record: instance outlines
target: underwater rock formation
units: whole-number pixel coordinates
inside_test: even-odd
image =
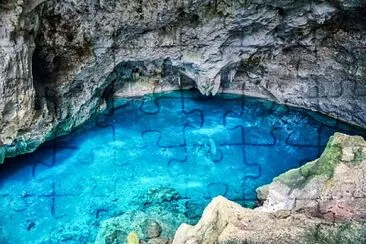
[[[183,223],[176,232],[173,243],[177,244],[190,243],[287,243],[335,243],[335,241],[342,243],[363,243],[366,239],[365,213],[366,199],[366,184],[365,180],[366,166],[366,142],[362,137],[352,136],[336,133],[329,141],[327,147],[320,158],[297,169],[291,170],[275,178],[272,183],[258,189],[258,196],[264,200],[263,206],[253,209],[247,209],[222,197],[216,197],[205,209],[201,219],[194,227]]]
[[[208,95],[220,92],[230,92],[266,98],[280,102],[323,112],[361,126],[366,126],[366,58],[364,50],[366,44],[365,1],[308,1],[286,0],[277,1],[199,0],[188,0],[167,1],[163,0],[119,1],[100,0],[96,1],[42,0],[9,0],[0,2],[0,54],[2,58],[0,63],[0,144],[4,149],[0,150],[0,158],[33,151],[43,141],[67,133],[106,107],[106,99],[116,94],[123,96],[139,95],[160,90],[196,87],[204,94]]]
[[[130,235],[136,236],[140,241],[140,243],[153,244],[165,244],[170,243],[175,231],[181,223],[187,221],[192,222],[192,219],[186,217],[186,199],[182,199],[176,191],[171,188],[162,187],[158,188],[154,188],[149,191],[143,196],[137,200],[141,204],[141,208],[125,212],[119,216],[103,221],[94,244],[129,243]]]

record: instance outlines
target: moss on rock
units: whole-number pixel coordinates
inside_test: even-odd
[[[311,228],[299,239],[299,243],[311,243],[315,244],[332,243],[348,243],[357,244],[366,243],[366,225],[361,223],[353,222],[345,223],[330,225],[320,224],[315,226]]]
[[[311,179],[315,177],[324,178],[327,180],[331,178],[333,174],[335,167],[341,162],[342,150],[342,146],[339,139],[344,134],[336,133],[331,137],[324,151],[319,159],[315,160],[304,165],[299,168],[290,170],[274,178],[273,182],[279,182],[284,184],[292,188],[297,187],[301,188]]]

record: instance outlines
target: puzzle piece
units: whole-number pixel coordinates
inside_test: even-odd
[[[219,147],[220,144],[214,140],[214,134],[206,134],[204,137],[202,131],[206,130],[203,128],[195,128],[191,126],[187,125],[184,128],[184,142],[182,146],[184,150],[185,154],[185,158],[177,158],[176,155],[171,155],[172,159],[168,163],[168,171],[172,177],[178,176],[185,173],[178,168],[182,167],[186,167],[188,164],[191,155],[195,155],[195,157],[199,157],[199,161],[204,161],[209,164],[219,161],[222,157],[221,151]]]
[[[205,111],[205,115],[215,113],[216,115],[215,121],[218,117],[223,118],[222,115],[230,111],[238,113],[242,112],[243,106],[245,99],[239,96],[227,94],[218,94],[214,97],[210,96],[202,96],[198,90],[192,89],[188,91],[182,91],[183,100],[185,109],[190,110],[196,109],[199,107],[201,111]],[[206,123],[207,127],[210,123]]]
[[[19,184],[19,181],[12,181],[13,185],[9,194],[10,195],[0,197],[0,203],[3,208],[0,208],[0,214],[7,216],[6,223],[0,223],[3,226],[7,225],[16,226],[17,232],[22,235],[18,236],[38,239],[40,230],[47,230],[52,222],[54,215],[54,199],[52,196],[52,184],[46,184],[46,182],[41,183],[32,179],[30,182],[26,181],[22,182],[24,184]],[[25,243],[25,240],[20,241]]]
[[[224,192],[226,196],[232,199],[239,199],[241,195],[241,190],[238,188],[234,189],[232,182],[241,182],[244,177],[250,175],[254,177],[259,177],[260,171],[256,164],[251,164],[245,160],[243,152],[244,146],[222,146],[220,150],[223,156],[219,160],[215,161],[207,155],[207,151],[193,146],[184,160],[171,160],[168,165],[170,174],[177,178],[180,183],[183,187],[183,189],[178,189],[184,192],[184,196],[207,198],[207,188],[212,195],[216,188],[216,194],[222,194],[222,187],[214,188],[218,184],[221,186],[225,185],[227,189]],[[211,182],[207,184],[202,184],[202,182]]]
[[[227,195],[229,191],[229,185],[225,183],[219,182],[213,182],[209,184],[208,183],[207,190],[207,195],[204,197],[209,200],[210,200],[215,197],[219,195],[223,196],[227,196]]]
[[[240,131],[241,135],[241,144],[256,144],[260,145],[263,144],[272,145],[276,143],[276,138],[273,138],[272,131],[275,126],[273,124],[269,124],[273,116],[274,111],[279,112],[279,109],[276,110],[276,108],[273,102],[258,100],[251,98],[243,98],[243,104],[242,111],[239,113],[229,112],[225,114],[224,119],[224,125],[229,129],[231,129],[234,134],[239,133],[236,131]]]
[[[115,122],[119,128],[124,128],[123,130],[139,131],[142,132],[154,131],[158,128],[160,128],[161,138],[159,141],[159,145],[163,147],[175,146],[179,147],[184,145],[184,125],[190,125],[196,127],[201,127],[202,123],[202,113],[198,110],[187,111],[184,109],[181,96],[169,96],[169,93],[166,95],[155,98],[147,98],[130,104],[126,109],[118,111],[115,115],[118,118]],[[171,110],[171,106],[178,107],[172,114]],[[122,132],[118,137],[123,138]],[[137,106],[139,110],[136,112]],[[130,122],[134,120],[134,124]],[[116,131],[117,135],[120,131]]]
[[[249,158],[247,154],[248,145],[241,145],[237,146],[229,145],[231,146],[225,145],[222,148],[224,156],[223,155],[223,160],[218,163],[221,171],[226,173],[224,177],[225,181],[220,181],[229,185],[229,189],[227,197],[230,199],[241,200],[251,200],[254,198],[248,199],[241,193],[246,189],[250,187],[250,185],[246,183],[246,179],[250,179],[255,182],[262,177],[262,171],[261,167],[265,167],[265,165],[258,164],[257,160],[252,160],[255,158]],[[231,182],[238,182],[234,186]],[[253,192],[256,188],[249,188]],[[235,177],[231,176],[232,173]]]
[[[1,206],[3,206],[0,210],[0,214],[7,217],[0,221],[0,226],[11,226],[17,231],[18,235],[15,236],[10,233],[9,240],[14,240],[14,238],[21,237],[25,239],[19,241],[18,239],[19,243],[24,243],[28,240],[37,240],[41,232],[45,230],[49,230],[50,224],[54,224],[53,219],[50,208],[52,200],[47,197],[35,196],[28,196],[18,200],[23,203],[11,203],[11,201],[7,200],[4,203],[4,199],[0,198],[0,202]],[[13,208],[17,205],[15,209]]]
[[[224,119],[225,121],[225,125],[229,129],[231,134],[231,138],[237,138],[228,144],[234,144],[245,145],[249,144],[254,145],[266,145],[270,146],[276,144],[276,139],[273,134],[273,130],[277,127],[268,127],[264,126],[264,127],[251,124],[242,119],[245,117],[244,114],[240,115],[236,115],[229,112]]]

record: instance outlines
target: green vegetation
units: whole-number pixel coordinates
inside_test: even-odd
[[[307,232],[306,232],[301,241],[301,243],[324,244],[359,244],[366,243],[366,228],[365,224],[351,223],[344,223],[340,224],[337,224],[329,226],[327,225],[318,225],[312,228]]]
[[[330,142],[328,144],[324,152],[319,159],[317,164],[310,170],[309,174],[318,175],[325,175],[329,178],[328,179],[332,177],[333,175],[334,169],[336,165],[340,162],[340,160],[342,153],[342,149],[339,145],[333,144],[332,145],[333,137]]]
[[[273,179],[277,181],[287,185],[293,188],[297,187],[298,188],[305,186],[308,181],[315,177],[321,177],[327,180],[332,178],[334,170],[337,164],[341,161],[342,149],[339,145],[334,143],[334,136],[330,138],[330,139],[323,153],[319,159],[308,163],[297,169],[290,170],[287,172]]]

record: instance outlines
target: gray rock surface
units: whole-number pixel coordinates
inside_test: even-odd
[[[201,220],[194,226],[183,224],[179,227],[174,237],[173,244],[203,243],[207,244],[220,243],[364,243],[366,239],[365,211],[366,201],[365,181],[366,165],[366,142],[362,137],[352,136],[336,133],[329,141],[327,146],[320,158],[299,168],[291,170],[275,178],[272,183],[257,189],[259,198],[264,201],[263,206],[253,209],[244,208],[237,204],[222,197],[217,197],[205,208]],[[327,232],[327,234],[319,234],[319,232]],[[333,236],[328,234],[333,232]]]
[[[308,163],[299,168],[288,171],[275,178],[271,184],[258,188],[257,191],[259,196],[264,202],[263,206],[259,207],[258,210],[269,212],[280,210],[290,210],[300,212],[305,212],[309,215],[321,217],[332,221],[353,220],[364,221],[366,214],[365,208],[366,190],[365,174],[366,170],[366,142],[361,136],[349,136],[337,133],[331,137],[325,150],[319,159]]]
[[[265,0],[254,1],[234,0],[179,0],[173,1],[159,0],[123,1],[105,0],[7,0],[0,3],[0,116],[0,145],[6,149],[6,157],[32,151],[45,140],[67,133],[106,107],[106,98],[116,95],[128,96],[169,89],[196,87],[204,94],[208,95],[220,92],[231,92],[259,97],[323,112],[361,126],[366,127],[366,25],[366,2],[338,0],[331,1]]]
[[[225,244],[230,243],[234,244],[251,243],[277,243],[281,244],[294,243],[308,244],[335,243],[352,243],[363,244],[366,240],[365,232],[366,230],[366,225],[360,222],[334,223],[323,219],[307,216],[303,213],[286,211],[268,212],[244,208],[237,204],[220,196],[214,198],[206,208],[200,221],[194,226],[183,224],[179,227],[174,237],[173,244],[191,244],[195,243],[206,244]]]

